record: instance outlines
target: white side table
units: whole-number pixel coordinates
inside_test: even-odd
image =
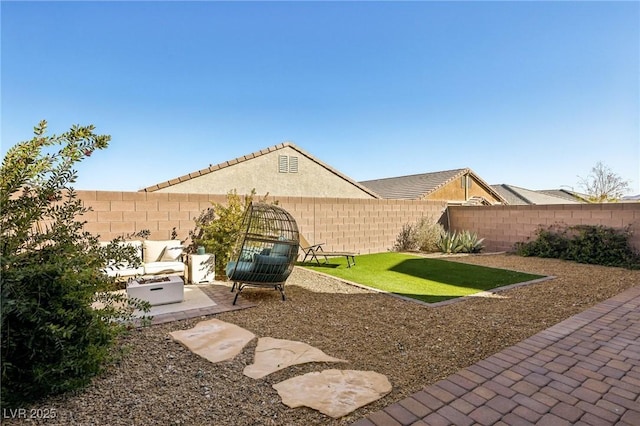
[[[214,271],[215,265],[215,259],[213,254],[206,254],[202,255],[192,254],[189,257],[189,280],[192,284],[209,283],[213,283],[215,279],[215,275]]]

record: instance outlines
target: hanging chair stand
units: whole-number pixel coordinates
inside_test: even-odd
[[[298,256],[299,242],[299,234],[296,221],[286,210],[274,205],[263,203],[251,203],[247,208],[243,217],[242,231],[235,245],[231,260],[226,266],[226,274],[229,280],[233,282],[231,292],[236,291],[233,303],[235,305],[239,295],[246,286],[254,287],[271,288],[280,291],[283,301],[286,300],[284,285],[292,271]]]

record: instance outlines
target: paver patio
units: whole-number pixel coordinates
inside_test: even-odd
[[[222,283],[215,283],[213,284],[201,285],[197,286],[210,298],[215,302],[214,306],[202,308],[178,311],[154,316],[151,322],[152,325],[176,321],[186,319],[193,318],[249,308],[257,305],[245,300],[239,300],[234,306],[233,301],[235,293],[230,292],[230,287]],[[137,320],[133,322],[139,326],[141,321]]]
[[[640,425],[640,285],[624,292],[473,365],[408,397],[353,423],[354,426],[441,425],[554,425]]]

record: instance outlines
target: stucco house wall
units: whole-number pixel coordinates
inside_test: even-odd
[[[376,199],[374,194],[327,166],[288,144],[283,144],[272,149],[243,157],[215,167],[211,170],[205,170],[180,178],[169,181],[167,185],[159,185],[155,188],[147,188],[147,192],[206,194],[224,194],[235,189],[238,194],[248,194],[254,188],[258,195],[270,194],[275,196],[326,197]]]

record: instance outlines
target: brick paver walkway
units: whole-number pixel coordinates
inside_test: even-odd
[[[640,425],[640,285],[622,293],[461,371],[354,423],[353,426],[442,425],[575,425]]]

